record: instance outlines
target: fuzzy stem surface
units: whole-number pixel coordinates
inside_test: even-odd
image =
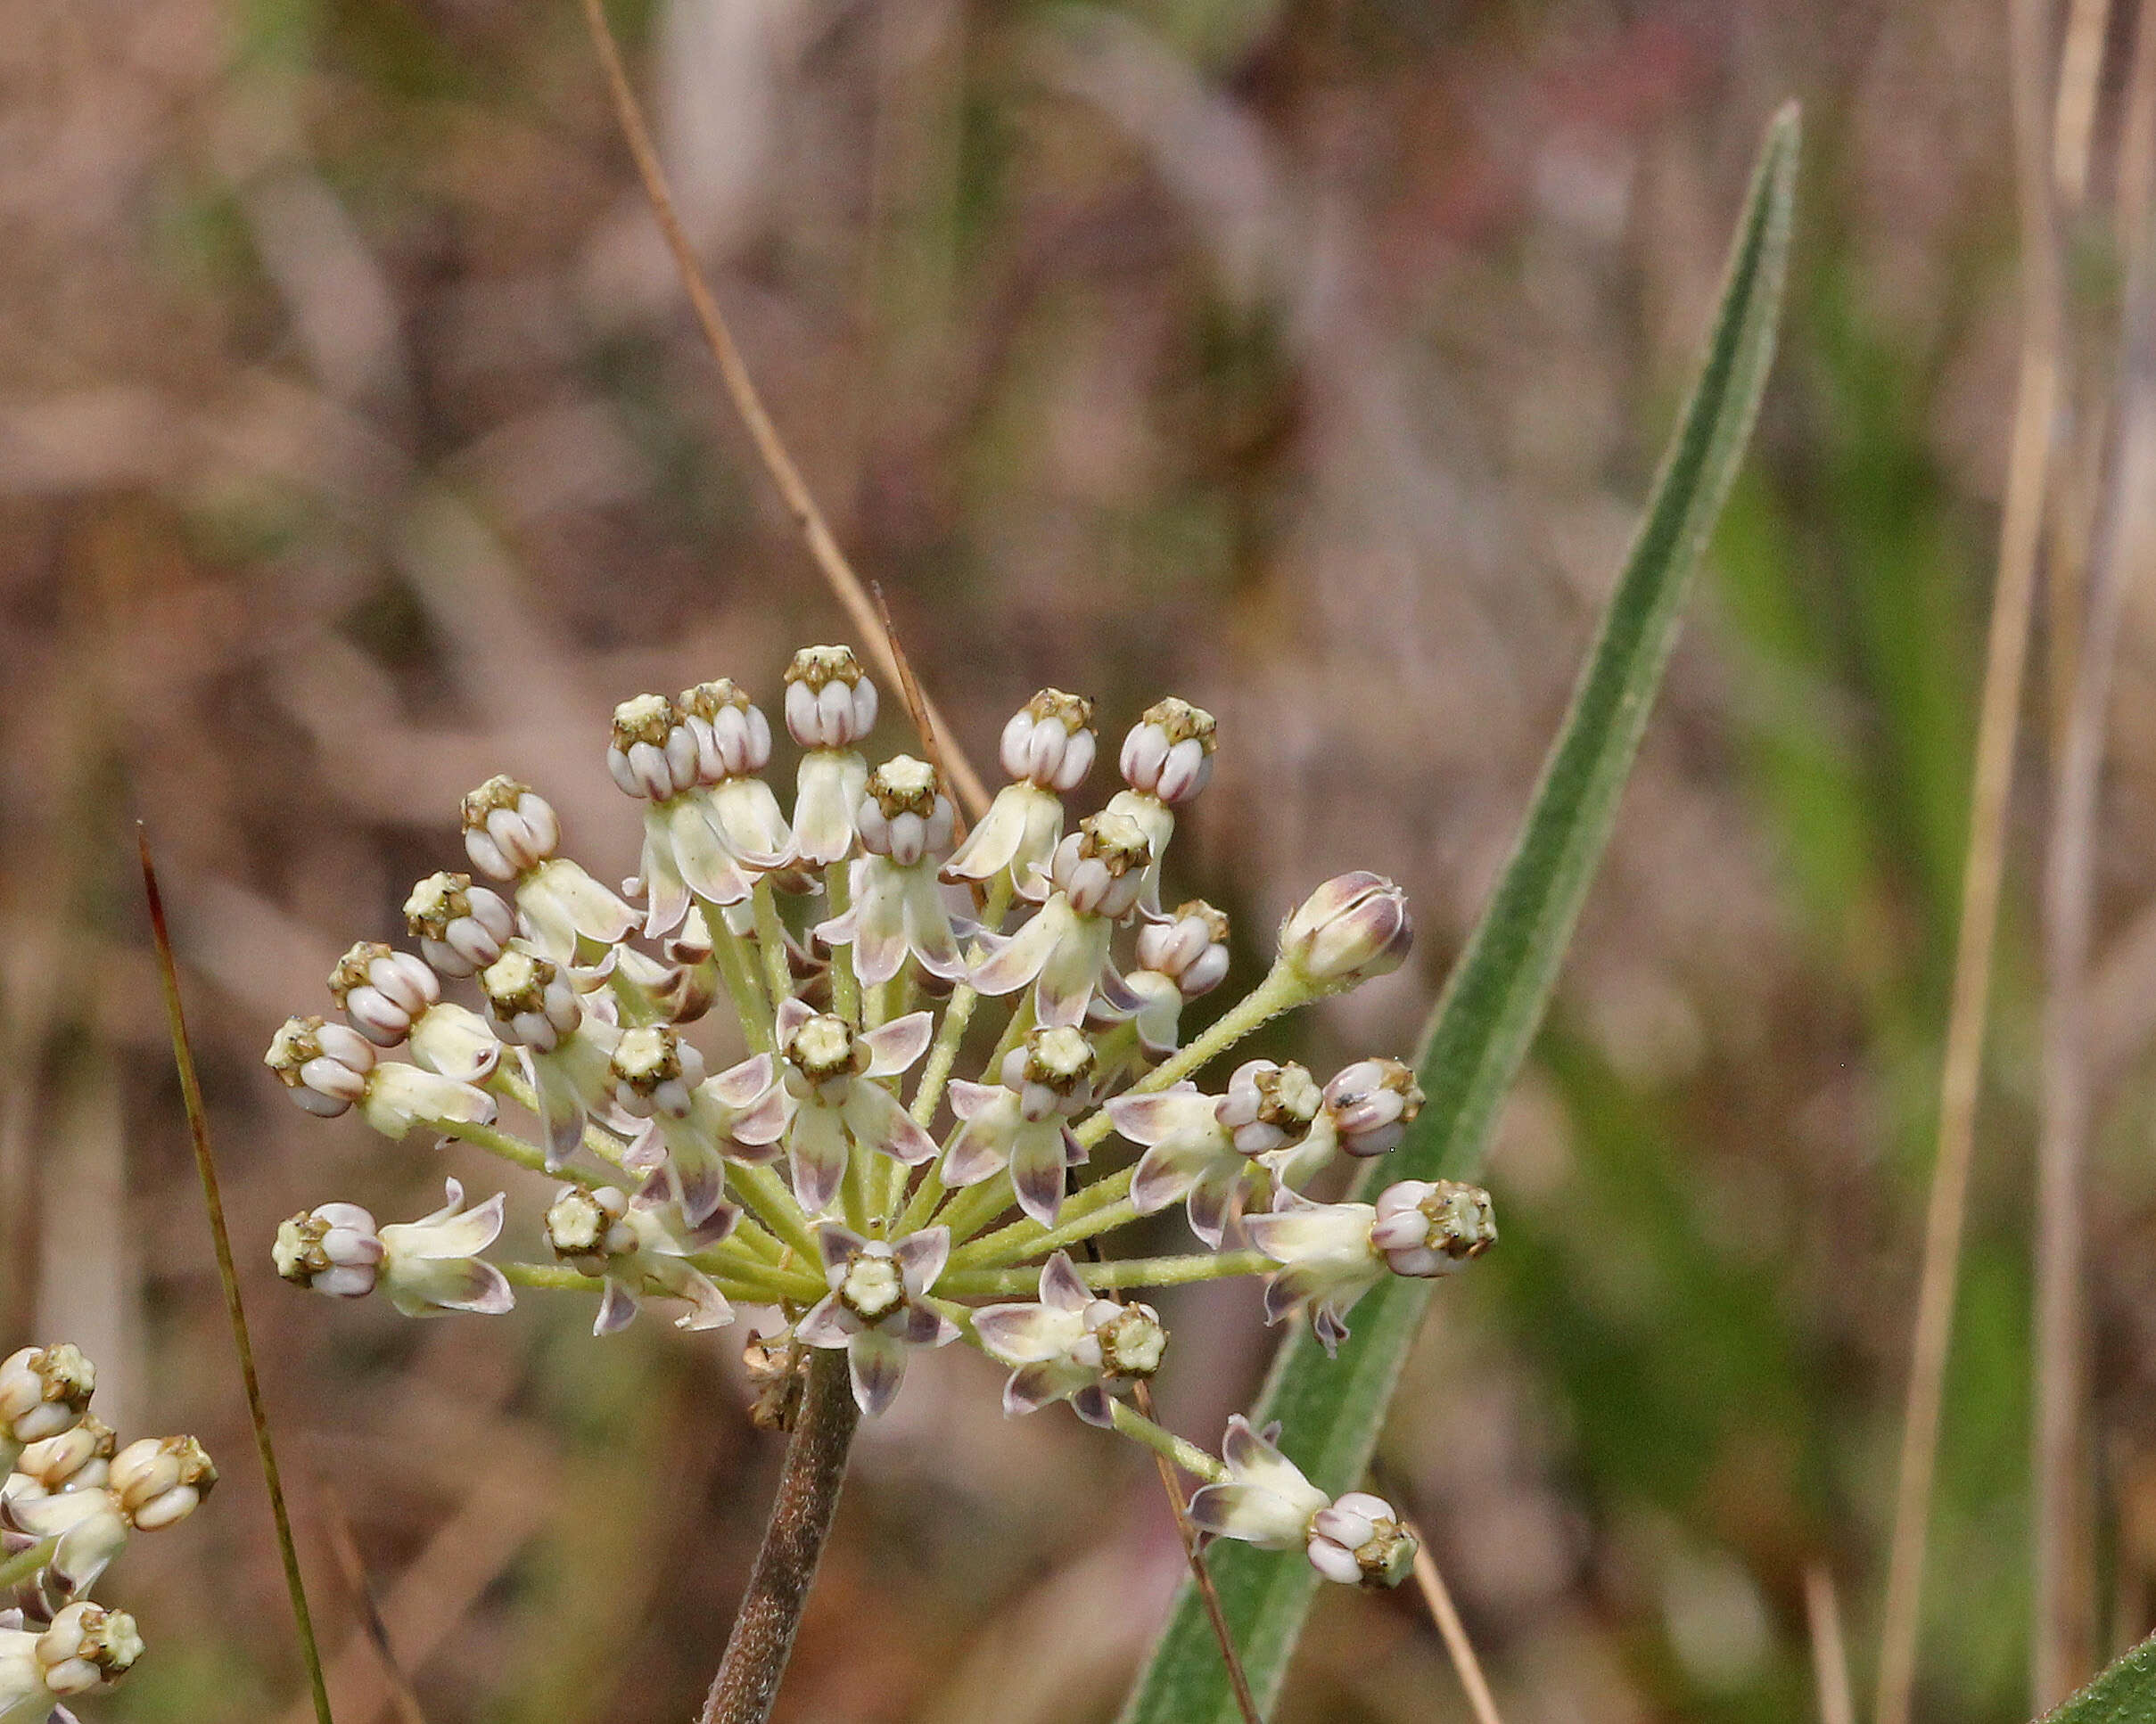
[[[773,1707],[824,1545],[832,1525],[860,1414],[852,1396],[844,1351],[817,1349],[811,1359],[798,1418],[786,1450],[772,1513],[717,1675],[700,1714],[699,1724],[765,1724]]]

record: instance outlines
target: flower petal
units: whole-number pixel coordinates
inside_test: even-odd
[[[1040,1296],[1041,1303],[1064,1312],[1074,1314],[1084,1312],[1096,1297],[1080,1275],[1067,1252],[1057,1250],[1042,1267],[1040,1281]]]
[[[893,1250],[908,1294],[918,1299],[932,1288],[946,1266],[951,1248],[951,1236],[950,1227],[938,1226],[908,1236],[895,1243]]]
[[[809,1214],[819,1214],[827,1210],[837,1194],[848,1166],[849,1154],[843,1121],[832,1109],[811,1104],[797,1110],[787,1137],[791,1178],[796,1196]]]
[[[803,1344],[822,1349],[828,1349],[849,1346],[860,1325],[833,1293],[810,1309],[795,1326],[795,1338]]]
[[[977,1309],[973,1316],[982,1348],[1000,1362],[1014,1366],[1033,1364],[1059,1357],[1083,1332],[1073,1325],[1069,1312],[1034,1302],[992,1305]]]
[[[906,1345],[896,1338],[869,1328],[854,1334],[846,1344],[854,1398],[864,1414],[872,1416],[881,1414],[895,1397],[902,1381],[906,1360]]]
[[[894,1096],[870,1080],[856,1080],[848,1086],[848,1096],[842,1110],[844,1122],[857,1142],[912,1166],[934,1159],[940,1151],[934,1138],[917,1124]]]
[[[926,1048],[934,1032],[933,1016],[928,1011],[913,1012],[864,1033],[860,1039],[870,1049],[871,1060],[866,1074],[872,1079],[896,1075],[910,1068]]]

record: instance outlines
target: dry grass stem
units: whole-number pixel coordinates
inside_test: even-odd
[[[2022,339],[1980,708],[1953,988],[1943,1055],[1936,1152],[1927,1215],[1884,1607],[1874,1724],[1907,1724],[1920,1621],[1920,1602],[1946,1359],[1956,1293],[2004,863],[2006,809],[2015,754],[2059,381],[2059,308],[2045,110],[2045,70],[2049,62],[2042,0],[2009,0],[2022,273]]]
[[[185,1025],[171,941],[146,832],[138,828],[138,844],[146,901],[182,1094],[235,1347],[242,1375],[251,1421],[267,1490],[281,1558],[318,1724],[333,1724],[329,1697],[250,1338],[209,1136],[207,1116]]]
[[[1807,1567],[1804,1581],[1810,1646],[1819,1703],[1820,1724],[1856,1724],[1855,1707],[1839,1600],[1830,1571],[1821,1563]]]
[[[1215,1586],[1198,1544],[1197,1530],[1189,1518],[1186,1502],[1173,1465],[1164,1455],[1156,1452],[1154,1459],[1173,1514],[1192,1576],[1225,1664],[1235,1700],[1245,1724],[1263,1724],[1263,1718],[1251,1692]],[[1149,1386],[1141,1381],[1136,1386],[1133,1398],[1140,1412],[1150,1420],[1156,1416]]]
[[[889,645],[902,697],[919,736],[926,758],[947,784],[951,782],[950,764],[942,744],[936,720],[902,645],[881,582],[870,581],[869,586],[885,642]],[[965,809],[954,809],[953,844],[962,841],[969,827]]]
[[[642,185],[683,280],[693,310],[720,370],[728,391],[818,565],[860,637],[876,653],[885,672],[903,685],[908,679],[895,644],[859,577],[847,560],[766,408],[683,229],[645,118],[628,76],[602,0],[581,0],[582,9]],[[983,783],[954,738],[947,757],[948,774],[961,805],[976,820],[986,810],[989,799]],[[918,695],[926,747],[931,731],[948,737],[951,733],[925,694]]]
[[[392,1706],[404,1724],[425,1724],[424,1715],[411,1683],[396,1655],[378,1599],[356,1541],[348,1511],[342,1498],[324,1478],[317,1476],[315,1487],[326,1539],[357,1611],[364,1634],[376,1654],[380,1672],[389,1689]]]
[[[1413,1572],[1418,1587],[1461,1682],[1477,1724],[1502,1724],[1493,1696],[1475,1651],[1420,1528],[1406,1523],[1417,1544]]]

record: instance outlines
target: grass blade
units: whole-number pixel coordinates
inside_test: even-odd
[[[2144,1724],[2156,1714],[2156,1637],[2150,1638],[2045,1716],[2039,1724]]]
[[[1387,1161],[1385,1180],[1472,1176],[1480,1166],[1499,1106],[1530,1045],[1613,817],[1675,635],[1683,599],[1740,462],[1772,357],[1791,221],[1799,129],[1793,103],[1770,126],[1733,244],[1724,288],[1702,365],[1505,874],[1439,1000],[1420,1074],[1430,1099],[1408,1141]],[[1282,1419],[1287,1449],[1318,1485],[1335,1494],[1357,1488],[1364,1475],[1400,1369],[1422,1318],[1431,1284],[1392,1278],[1357,1306],[1351,1336],[1329,1362],[1304,1332],[1283,1344],[1265,1387],[1256,1420]],[[1261,1708],[1273,1705],[1319,1580],[1306,1563],[1225,1544],[1209,1555],[1211,1570]],[[1187,1585],[1123,1717],[1125,1724],[1233,1724],[1236,1715],[1205,1615]]]
[[[277,1541],[318,1724],[333,1724],[328,1694],[248,1330],[209,1136],[207,1115],[185,1025],[171,941],[146,833],[138,828],[138,842],[146,900],[182,1094],[235,1350],[272,1511]]]

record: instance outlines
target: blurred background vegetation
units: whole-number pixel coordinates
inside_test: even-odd
[[[1276,1038],[1324,1072],[1357,1052],[1404,1052],[1510,841],[1717,286],[1722,249],[1764,119],[1786,95],[1806,107],[1802,213],[1780,371],[1546,1034],[1492,1166],[1503,1240],[1442,1293],[1385,1448],[1517,1724],[1811,1717],[1802,1576],[1838,1578],[1862,1681],[1872,1658],[2018,336],[2004,14],[1996,0],[642,0],[616,11],[689,226],[794,450],[863,571],[882,580],[915,661],[975,753],[1045,681],[1102,699],[1104,735],[1174,691],[1217,711],[1224,745],[1171,883],[1225,904],[1257,964],[1274,918],[1318,878],[1349,865],[1407,884],[1423,931],[1403,973]],[[534,783],[564,812],[571,849],[603,875],[631,870],[637,822],[605,777],[605,720],[618,699],[729,673],[769,701],[794,645],[842,636],[835,611],[720,396],[567,0],[33,0],[0,9],[0,1337],[82,1342],[103,1367],[103,1411],[128,1429],[197,1430],[226,1463],[214,1512],[140,1547],[107,1589],[143,1617],[153,1652],[99,1716],[300,1720],[305,1707],[188,1158],[134,874],[131,821],[160,852],[342,1724],[399,1716],[362,1628],[362,1576],[428,1720],[677,1720],[693,1711],[745,1572],[777,1459],[748,1427],[736,1334],[592,1342],[581,1301],[529,1295],[513,1318],[408,1324],[277,1285],[267,1243],[280,1217],[318,1200],[431,1208],[446,1170],[495,1180],[490,1163],[317,1125],[278,1096],[259,1055],[286,1013],[325,1009],[322,977],[353,939],[398,939],[409,883],[456,865],[455,799],[495,771]],[[799,1720],[1079,1720],[1109,1716],[1181,1572],[1144,1457],[1058,1416],[1007,1424],[979,1360],[924,1360],[860,1451],[782,1715]],[[1918,1713],[1926,1720],[2025,1718],[2028,1252],[2044,680],[2013,835],[1992,1055],[1946,1414]],[[2128,599],[2099,833],[2090,1449],[2107,1646],[2138,1637],[2156,1610],[2156,586]],[[1451,1720],[1466,1715],[1412,1597],[1328,1598],[1298,1661],[1286,1717]],[[1175,1300],[1164,1416],[1202,1440],[1246,1404],[1268,1352],[1247,1290]],[[2069,234],[2072,304],[2101,327],[2120,291],[2101,224]],[[2088,198],[2100,202],[2138,4],[2108,28]],[[530,1236],[543,1184],[512,1185],[513,1227]]]

